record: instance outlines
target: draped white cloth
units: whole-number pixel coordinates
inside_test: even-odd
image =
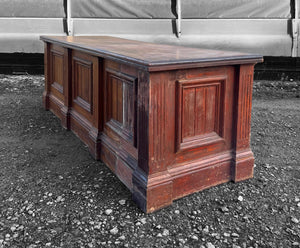
[[[182,17],[185,18],[250,18],[277,18],[281,19],[291,18],[291,0],[198,0],[182,0]],[[72,4],[72,18],[116,18],[155,19],[176,18],[176,0],[71,0]],[[0,17],[66,17],[66,0],[0,0]]]

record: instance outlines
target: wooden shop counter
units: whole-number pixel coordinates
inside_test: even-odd
[[[95,159],[101,159],[131,191],[135,202],[144,212],[151,212],[171,204],[173,200],[218,184],[230,181],[239,181],[253,177],[254,156],[250,148],[250,127],[253,73],[254,64],[262,61],[262,56],[240,53],[155,44],[104,36],[76,37],[44,37],[40,39],[45,42],[45,88],[43,99],[45,109],[49,109],[60,118],[63,126],[77,134],[82,141],[87,144],[91,153]]]

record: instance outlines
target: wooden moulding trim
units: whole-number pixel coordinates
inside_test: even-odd
[[[141,184],[145,189],[162,185],[173,181],[173,179],[181,177],[190,174],[208,167],[214,166],[223,163],[230,162],[232,159],[232,151],[226,151],[228,152],[218,154],[218,156],[213,155],[208,157],[204,159],[202,158],[198,159],[186,164],[178,164],[169,168],[167,171],[156,173],[147,177],[144,172],[138,169],[134,172],[135,176]]]
[[[96,128],[92,126],[90,130],[89,131],[89,136],[95,143],[99,143],[100,141],[100,133]]]
[[[173,200],[175,200],[191,194],[194,193],[199,192],[212,187],[218,185],[222,184],[231,180],[230,173],[230,161],[226,161],[224,162],[219,162],[200,169],[191,173],[183,175],[182,173],[181,177],[191,177],[198,173],[206,173],[210,171],[214,173],[215,174],[219,174],[219,179],[214,181],[215,180],[210,180],[213,178],[203,178],[203,179],[199,181],[202,182],[200,186],[195,187],[190,181],[188,184],[189,189],[184,190],[180,192],[180,188],[177,187],[173,189]],[[180,177],[174,178],[175,182],[177,178],[180,180]],[[204,179],[208,179],[207,181]]]
[[[255,55],[249,54],[242,56],[237,56],[216,58],[202,59],[195,60],[167,61],[160,61],[153,63],[146,61],[137,59],[114,53],[104,50],[97,49],[97,50],[87,47],[81,47],[70,43],[66,41],[58,41],[49,37],[41,36],[40,39],[46,42],[54,43],[58,45],[70,48],[87,53],[95,56],[99,56],[106,59],[109,59],[121,62],[131,63],[136,66],[142,67],[148,71],[161,71],[170,70],[191,68],[200,67],[205,67],[223,65],[254,64],[264,61],[260,55]]]
[[[110,129],[116,133],[122,138],[130,143],[135,147],[137,146],[137,137],[136,133],[137,127],[136,128],[137,115],[136,111],[137,107],[136,104],[136,100],[134,103],[134,119],[133,132],[118,121],[113,119],[108,120],[110,119],[107,116],[106,124]],[[119,80],[122,82],[122,88],[124,85],[124,83],[128,85],[132,86],[134,93],[134,97],[136,97],[137,91],[137,77],[132,76],[115,70],[110,68],[105,68],[106,76],[107,78],[109,74],[109,76]],[[123,119],[124,117],[124,111],[123,113]],[[124,110],[124,105],[123,107],[123,112]]]
[[[129,75],[120,72],[110,68],[106,68],[106,70],[105,68],[106,72],[108,72],[118,77],[122,80],[123,79],[125,79],[130,82],[135,83],[137,79],[136,77]]]
[[[190,149],[192,149],[216,143],[224,143],[225,145],[225,139],[221,138],[216,132],[212,132],[212,133],[201,135],[195,136],[190,139],[191,140],[186,139],[180,144],[179,145],[177,149],[177,152],[181,152]]]
[[[234,151],[232,152],[233,156],[233,158],[235,161],[246,160],[250,158],[254,158],[253,152],[252,152],[251,148],[248,148],[246,149]]]
[[[50,94],[48,95],[50,104],[52,104],[52,103],[58,106],[59,109],[61,109],[64,105],[63,101],[59,99],[54,95],[52,93],[48,93]]]
[[[102,144],[104,144],[105,145],[107,149],[109,149],[111,153],[112,153],[117,157],[121,159],[122,159],[123,162],[128,165],[128,167],[134,170],[137,168],[137,160],[127,152],[126,152],[122,149],[121,149],[111,142],[109,137],[104,133],[101,133],[100,139]]]
[[[149,188],[153,187],[158,186],[172,182],[172,177],[169,173],[168,171],[163,171],[165,172],[161,172],[153,174],[148,177],[147,188]]]
[[[190,174],[196,171],[201,170],[204,168],[216,165],[222,163],[226,162],[230,162],[232,159],[232,151],[226,151],[228,152],[221,153],[217,155],[212,155],[205,158],[201,158],[196,160],[194,160],[189,163],[181,164],[177,164],[169,168],[168,171],[172,177],[172,178],[176,178],[181,177],[187,174]]]
[[[92,113],[92,109],[91,104],[82,99],[80,96],[77,96],[73,101],[78,105],[88,112],[91,113]]]
[[[224,123],[225,103],[224,105],[225,97],[225,92],[227,81],[227,75],[220,75],[222,76],[204,77],[187,80],[180,80],[176,81],[176,86],[177,88],[176,92],[177,96],[176,111],[177,116],[176,127],[177,131],[176,144],[176,153],[181,152],[185,150],[204,146],[215,143],[225,143],[224,134]],[[216,87],[217,92],[216,107],[215,117],[216,119],[214,125],[215,131],[208,133],[199,135],[195,135],[191,137],[183,138],[182,135],[183,107],[181,106],[183,102],[183,90],[193,88],[207,87],[212,86]]]
[[[101,152],[101,159],[105,162],[107,167],[110,168],[113,173],[118,177],[120,181],[124,183],[127,188],[132,192],[133,190],[133,182],[132,178],[133,176],[133,172],[137,166],[137,161],[133,158],[127,154],[123,153],[123,154],[119,152],[118,148],[111,142],[110,143],[109,137],[102,133],[101,138],[101,150],[106,151],[105,153]],[[108,152],[111,155],[113,155],[114,159],[109,161],[105,161],[105,158]],[[121,172],[123,172],[126,171],[125,175]]]
[[[252,64],[254,64],[263,62],[263,58],[256,56],[258,55],[253,55],[253,58],[249,57],[245,58],[246,57],[237,58],[239,57],[225,58],[219,58],[214,60],[212,59],[208,61],[198,62],[200,61],[181,63],[173,63],[175,64],[170,63],[165,65],[163,63],[162,65],[154,64],[148,66],[147,69],[149,72],[160,71],[172,70],[181,69],[190,69],[195,68],[210,67],[228,65]]]
[[[51,84],[52,85],[50,86],[54,88],[62,94],[63,94],[63,86],[56,82],[54,82]]]
[[[231,174],[233,182],[237,182],[242,181],[253,177],[254,163],[254,156],[250,148],[242,150],[238,150],[237,152],[233,151],[233,159],[232,166],[231,170],[232,170]]]
[[[105,124],[106,125],[117,134],[122,138],[127,141],[133,144],[134,144],[134,137],[132,133],[127,129],[123,127],[120,123],[113,119],[112,119]]]
[[[92,125],[91,124],[86,118],[79,114],[75,111],[72,108],[70,112],[71,117],[75,119],[75,121],[77,121],[83,128],[89,132],[92,128]]]

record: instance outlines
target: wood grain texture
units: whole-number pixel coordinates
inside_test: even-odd
[[[82,50],[100,57],[123,61],[146,67],[151,71],[176,69],[181,68],[192,68],[196,63],[198,68],[201,64],[206,66],[209,64],[214,66],[217,62],[219,65],[249,63],[249,59],[252,63],[262,62],[262,56],[243,53],[217,50],[212,50],[186,47],[166,45],[143,42],[106,36],[51,36],[53,37],[43,36],[40,38],[44,41],[54,43],[74,49]]]
[[[190,149],[198,146],[202,143],[217,142],[223,140],[222,136],[224,127],[223,119],[224,113],[224,95],[226,80],[226,74],[222,77],[206,77],[188,80],[181,80],[177,81],[177,151],[185,149]]]
[[[253,176],[254,157],[250,147],[250,135],[253,68],[255,62],[260,61],[261,57],[235,53],[186,48],[145,43],[109,37],[83,37],[55,38],[42,38],[45,42],[45,89],[43,95],[43,102],[45,109],[49,109],[62,120],[62,125],[72,130],[89,148],[90,152],[95,159],[101,159],[131,191],[133,199],[144,212],[150,213],[171,204],[173,200],[184,196],[231,180],[240,181]]]
[[[63,83],[64,105],[61,109],[62,115],[61,123],[64,128],[69,129],[70,129],[70,119],[71,103],[72,103],[71,99],[72,91],[71,93],[72,85],[72,76],[71,71],[72,73],[71,65],[72,67],[71,54],[71,50],[67,48],[64,48],[64,52],[63,79]]]
[[[251,65],[241,65],[239,68],[239,74],[237,75],[238,79],[236,85],[236,94],[235,98],[236,102],[235,106],[234,137],[233,165],[232,172],[232,176],[234,181],[239,181],[247,179],[253,177],[254,157],[250,147],[251,116],[252,102],[253,71],[255,65],[249,64]]]

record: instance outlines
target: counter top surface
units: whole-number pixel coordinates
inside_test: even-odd
[[[203,64],[212,62],[221,64],[225,62],[230,62],[230,64],[253,63],[262,62],[262,56],[253,54],[228,51],[203,49],[179,46],[150,43],[113,37],[107,36],[41,36],[41,40],[48,42],[59,44],[63,46],[88,51],[93,54],[105,57],[114,57],[114,58],[128,61],[148,67],[190,64],[192,63]]]

